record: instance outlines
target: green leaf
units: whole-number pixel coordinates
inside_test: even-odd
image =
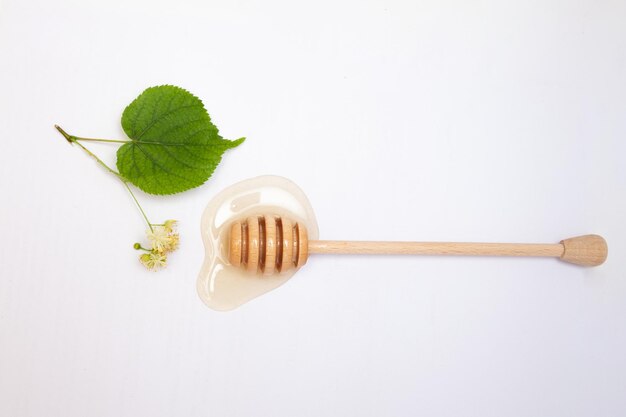
[[[124,110],[121,121],[123,129],[131,140],[117,150],[117,168],[123,177],[144,191],[151,194],[175,194],[202,185],[211,175],[219,163],[224,152],[241,144],[244,138],[233,141],[225,140],[219,135],[217,127],[213,124],[201,100],[182,88],[169,85],[147,88]]]

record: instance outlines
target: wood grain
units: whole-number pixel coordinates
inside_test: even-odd
[[[329,241],[320,240],[316,241],[309,241],[309,253],[368,254],[431,255],[455,255],[478,256],[528,256],[551,257],[560,257],[564,250],[563,245],[559,243],[553,244],[503,243],[439,242],[370,241]]]

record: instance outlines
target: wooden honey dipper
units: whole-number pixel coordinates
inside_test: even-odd
[[[392,242],[370,241],[335,241],[309,240],[305,226],[286,218],[274,215],[248,216],[244,221],[236,221],[231,225],[229,240],[229,260],[232,266],[244,267],[251,272],[261,272],[266,275],[283,272],[300,267],[306,263],[309,253],[332,254],[394,254],[417,255],[462,255],[487,256],[557,257],[566,262],[584,266],[598,266],[606,260],[608,250],[606,242],[601,236],[591,234],[566,239],[554,244],[520,243],[469,243],[447,242]]]

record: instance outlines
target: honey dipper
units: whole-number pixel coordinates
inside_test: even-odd
[[[583,266],[598,266],[606,260],[608,250],[606,242],[601,236],[591,234],[574,237],[552,244],[528,243],[475,243],[439,242],[350,241],[308,240],[307,231],[305,227],[284,217],[270,214],[265,214],[236,221],[231,225],[228,244],[229,252],[228,257],[231,265],[246,268],[249,272],[267,275],[288,271],[294,268],[299,268],[306,263],[310,253],[327,254],[391,254],[414,255],[460,255],[485,256],[556,257],[566,262]]]

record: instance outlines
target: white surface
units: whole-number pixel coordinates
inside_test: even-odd
[[[502,416],[614,416],[626,414],[626,284],[624,267],[626,194],[626,5],[620,1],[295,2],[45,1],[3,0],[0,4],[0,137],[0,168],[2,236],[0,251],[0,415],[5,416]],[[229,314],[210,311],[198,299],[194,284],[204,255],[199,232],[200,215],[207,201],[223,187],[244,178],[269,173],[290,177],[306,191],[316,210],[322,238],[511,241],[552,241],[589,232],[605,235],[611,248],[608,263],[597,269],[581,269],[552,260],[332,257],[316,257],[285,286]],[[249,137],[244,145],[228,154],[209,184],[171,199],[139,195],[152,218],[181,220],[183,245],[166,272],[154,274],[142,270],[130,245],[142,238],[143,224],[124,189],[77,148],[68,146],[52,127],[55,122],[77,135],[120,138],[120,111],[145,87],[162,83],[182,85],[201,97],[226,138]],[[111,163],[115,146],[91,146]]]

